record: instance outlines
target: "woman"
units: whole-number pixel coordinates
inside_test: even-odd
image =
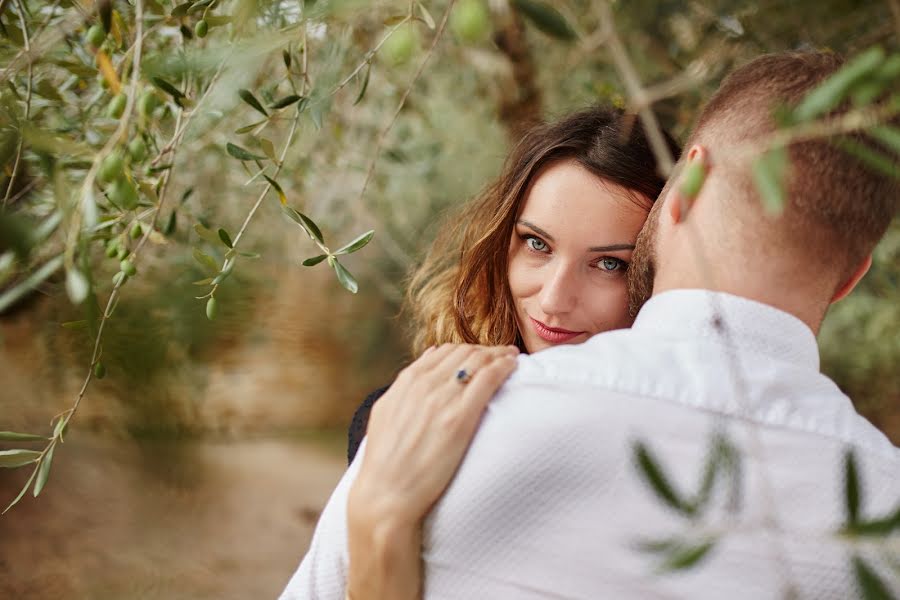
[[[626,306],[625,274],[638,233],[663,186],[650,145],[636,120],[617,111],[597,107],[578,112],[551,124],[536,127],[525,136],[508,159],[502,175],[439,235],[424,263],[413,278],[407,302],[415,330],[414,352],[422,356],[402,372],[386,392],[375,392],[359,409],[350,430],[350,461],[368,431],[361,465],[354,464],[341,484],[350,485],[346,498],[346,539],[333,539],[345,530],[320,523],[309,552],[282,597],[331,597],[338,589],[354,600],[420,597],[422,571],[420,561],[422,522],[453,477],[473,436],[482,413],[493,394],[514,369],[518,352],[537,352],[556,345],[580,343],[596,333],[629,326],[633,318]],[[325,511],[340,511],[340,485]],[[349,573],[340,562],[345,543],[349,554]],[[669,147],[677,157],[678,146],[668,138]]]

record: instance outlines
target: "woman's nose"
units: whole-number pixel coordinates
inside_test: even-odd
[[[544,313],[548,315],[569,313],[574,309],[577,301],[577,294],[576,275],[572,266],[561,264],[547,274],[549,278],[543,282],[539,298],[540,306]]]

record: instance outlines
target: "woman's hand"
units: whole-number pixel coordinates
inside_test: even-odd
[[[355,600],[367,598],[419,598],[421,582],[420,550],[422,521],[450,483],[473,437],[487,403],[516,366],[517,348],[447,344],[427,350],[417,361],[402,371],[390,388],[375,404],[370,417],[362,466],[349,494],[348,511],[350,567],[347,595]],[[456,375],[463,369],[472,377],[466,384]]]

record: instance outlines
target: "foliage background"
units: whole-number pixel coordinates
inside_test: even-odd
[[[340,472],[341,431],[367,391],[388,382],[406,359],[405,324],[399,309],[406,273],[422,254],[440,220],[497,174],[510,144],[530,119],[554,117],[597,101],[626,106],[629,97],[605,45],[600,2],[573,0],[554,4],[576,33],[575,41],[546,35],[505,0],[478,3],[490,11],[489,31],[467,37],[457,25],[443,35],[416,83],[409,85],[435,34],[422,20],[398,26],[409,47],[390,40],[373,59],[364,97],[356,104],[366,68],[331,95],[404,14],[424,15],[406,0],[287,2],[228,0],[211,4],[210,17],[234,17],[202,38],[191,35],[201,11],[172,19],[173,3],[153,0],[144,4],[145,34],[138,90],[151,90],[163,105],[146,122],[136,112],[124,141],[146,133],[151,157],[132,166],[134,180],[155,187],[167,176],[164,204],[155,223],[153,197],[110,229],[127,233],[135,216],[143,222],[144,248],[104,334],[102,360],[108,375],[91,383],[45,493],[0,519],[0,566],[20,565],[28,530],[40,532],[28,564],[43,564],[43,575],[9,582],[43,594],[50,588],[76,594],[120,593],[135,573],[145,573],[186,522],[160,517],[168,510],[192,515],[203,508],[250,531],[229,531],[231,544],[251,534],[257,541],[290,520],[289,535],[266,546],[273,569],[255,585],[234,550],[193,574],[191,595],[223,597],[230,584],[209,577],[248,577],[229,589],[273,595],[301,554],[314,516]],[[120,260],[104,258],[104,240],[91,242],[70,233],[81,185],[121,121],[106,114],[110,97],[85,34],[104,4],[18,0],[0,3],[0,58],[5,80],[0,95],[0,191],[11,190],[2,213],[0,252],[27,246],[3,271],[0,293],[14,289],[36,268],[63,252],[70,252],[103,307]],[[633,1],[612,3],[618,31],[642,80],[661,96],[653,107],[663,125],[683,140],[700,105],[731,67],[764,52],[806,48],[829,49],[850,55],[876,44],[897,50],[900,14],[897,1]],[[90,367],[94,330],[60,325],[95,318],[98,304],[70,302],[62,269],[0,313],[0,430],[49,432],[47,422],[71,406]],[[853,397],[861,411],[900,444],[900,301],[900,225],[895,221],[859,291],[833,308],[820,336],[824,369]],[[215,290],[220,315],[209,322],[195,281],[207,276],[191,255],[196,247],[222,263],[228,248],[198,236],[194,224],[238,232],[263,190],[262,180],[225,150],[229,141],[263,156],[266,138],[285,156],[277,176],[273,160],[263,161],[292,206],[313,217],[330,241],[347,241],[369,228],[377,230],[373,242],[344,261],[361,285],[356,297],[343,290],[325,264],[304,268],[299,262],[320,252],[307,234],[283,217],[275,192],[265,195],[238,246],[262,257],[238,260],[232,275]],[[103,573],[124,539],[109,540],[99,517],[88,535],[77,524],[100,497],[97,507],[132,506],[131,516],[111,519],[122,530],[147,537],[141,514],[172,529],[134,546],[132,560],[118,559],[123,574],[98,582],[71,573]],[[215,81],[185,130],[169,170],[152,172],[150,159],[176,132],[183,109],[151,82],[154,76],[173,82],[195,103]],[[234,132],[263,117],[239,97],[238,89],[249,89],[267,107],[293,90],[308,98],[302,114],[291,104],[256,134]],[[28,72],[19,62],[25,44],[18,18],[21,9],[30,31],[54,34],[33,65],[31,112],[24,117]],[[68,559],[82,550],[78,538],[104,559],[64,571],[47,565],[55,547]],[[112,2],[113,23],[128,41],[134,33],[135,4]],[[265,502],[282,520],[245,523],[236,517],[249,501]],[[0,489],[10,500],[25,481],[26,473],[0,472]],[[134,488],[161,490],[158,504],[137,498]],[[429,0],[426,11],[438,22],[448,3]],[[106,48],[118,69],[128,43]],[[297,477],[282,496],[276,482],[283,471]],[[93,187],[101,215],[120,217]],[[24,140],[21,165],[12,178],[18,141]],[[241,465],[230,472],[219,463],[227,455]],[[172,583],[140,592],[163,597]],[[271,497],[244,496],[255,484]],[[307,476],[312,493],[298,509]],[[76,502],[63,502],[65,489],[74,490]],[[282,53],[291,53],[290,82]],[[406,91],[408,96],[391,127],[392,117]],[[174,211],[176,226],[162,234]]]

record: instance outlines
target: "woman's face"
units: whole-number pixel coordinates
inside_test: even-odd
[[[574,161],[564,160],[550,165],[540,172],[528,191],[510,241],[508,268],[509,285],[526,351],[532,353],[554,345],[581,343],[596,333],[630,326],[632,321],[627,312],[625,276],[637,236],[647,216],[651,201],[636,202],[635,193],[598,178]]]

